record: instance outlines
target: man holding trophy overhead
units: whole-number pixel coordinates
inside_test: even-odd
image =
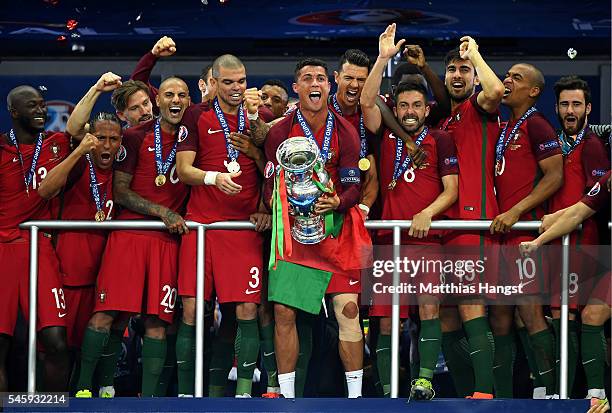
[[[360,268],[368,266],[363,257],[367,257],[371,243],[357,205],[360,193],[359,150],[359,138],[353,125],[327,108],[330,86],[326,63],[318,59],[306,58],[296,64],[294,90],[299,95],[299,107],[291,114],[271,128],[265,142],[265,151],[268,162],[265,169],[266,184],[265,200],[270,202],[273,212],[272,252],[270,262],[269,300],[275,303],[275,344],[280,388],[283,397],[295,398],[295,369],[299,348],[295,322],[297,309],[318,315],[324,294],[333,294],[333,306],[339,326],[339,351],[345,369],[349,399],[361,396],[363,356],[363,338],[359,323],[358,296],[360,289]]]

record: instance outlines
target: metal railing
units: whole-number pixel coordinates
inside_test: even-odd
[[[127,220],[102,222],[86,221],[28,221],[19,226],[30,231],[30,281],[29,288],[30,304],[29,308],[28,369],[28,392],[34,392],[36,388],[36,341],[38,258],[38,229],[73,229],[118,230],[166,230],[165,225],[159,221],[134,221]],[[214,229],[233,230],[255,229],[254,225],[247,221],[232,221],[203,224],[187,220],[188,229],[197,229],[196,301],[196,348],[195,371],[195,397],[203,397],[204,359],[204,269],[205,231]],[[560,376],[560,399],[568,399],[568,336],[569,294],[568,290],[569,280],[569,234],[562,237],[561,321]],[[395,287],[392,300],[391,383],[391,398],[397,398],[399,387],[399,336],[400,318],[399,289]],[[410,228],[411,221],[390,220],[366,221],[366,229],[393,229],[394,260],[400,256],[401,230]],[[432,222],[431,229],[488,231],[492,220],[443,220]],[[511,230],[536,230],[541,226],[541,221],[522,221],[515,224]],[[394,286],[400,286],[400,278],[397,266],[395,266],[393,277]]]

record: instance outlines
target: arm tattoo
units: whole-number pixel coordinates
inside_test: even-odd
[[[260,118],[254,121],[250,121],[250,129],[252,138],[256,146],[262,147],[265,140],[267,134],[270,128],[271,127]]]
[[[130,185],[133,175],[119,171],[115,171],[113,181],[113,189],[115,200],[118,204],[135,212],[151,216],[162,217],[168,214],[169,209],[155,203],[149,201],[130,189]]]

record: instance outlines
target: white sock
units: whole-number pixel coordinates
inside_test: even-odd
[[[546,387],[542,386],[543,387],[535,387],[533,390],[533,394],[532,398],[535,399],[545,399],[546,397]]]
[[[280,393],[286,398],[295,398],[295,371],[288,373],[278,374],[278,380],[280,388]]]
[[[362,396],[362,389],[363,369],[358,370],[349,372],[345,372],[346,379],[348,391],[348,398],[356,398]]]
[[[605,389],[589,389],[586,397],[587,399],[596,398],[602,400],[606,399]]]

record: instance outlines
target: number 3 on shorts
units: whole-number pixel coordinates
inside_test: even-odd
[[[252,280],[250,281],[249,282],[249,287],[254,289],[259,287],[260,283],[259,272],[260,274],[259,268],[255,266],[251,268],[249,272],[251,276]]]

